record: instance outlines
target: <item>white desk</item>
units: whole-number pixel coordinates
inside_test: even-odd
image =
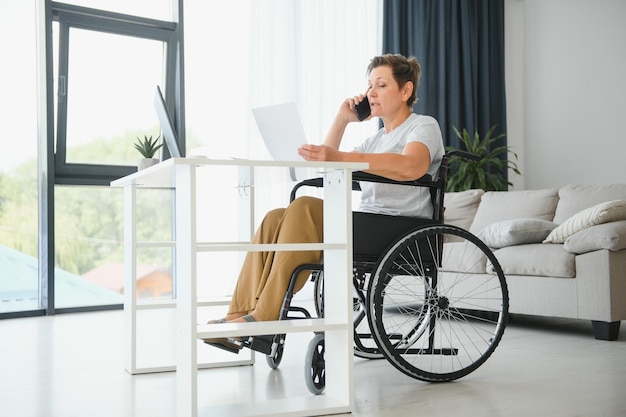
[[[137,242],[135,229],[137,188],[170,188],[175,190],[175,239],[171,244],[175,249],[175,276],[177,335],[176,353],[177,417],[198,417],[197,386],[197,338],[244,336],[319,331],[325,331],[326,389],[323,395],[283,399],[251,404],[235,404],[210,410],[207,415],[234,416],[303,416],[352,412],[354,403],[353,372],[352,265],[352,238],[351,185],[352,171],[366,169],[368,165],[363,163],[307,162],[284,162],[241,160],[213,160],[202,158],[172,158],[157,165],[115,181],[110,185],[124,188],[125,202],[125,282],[135,289],[137,246],[148,243]],[[250,202],[254,204],[253,172],[266,167],[288,167],[321,168],[324,176],[324,242],[319,244],[253,245],[249,243],[218,243],[198,242],[196,238],[196,191],[197,171],[206,166],[239,166],[241,175],[238,186],[249,189]],[[319,319],[197,326],[196,254],[203,251],[264,251],[269,250],[324,250],[325,302],[325,319]],[[131,289],[125,297],[125,312],[128,336],[132,342],[127,355],[127,369],[133,368],[134,350],[136,301],[135,292]]]

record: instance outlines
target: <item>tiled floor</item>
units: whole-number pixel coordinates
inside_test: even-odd
[[[486,364],[468,376],[453,383],[431,384],[414,380],[400,373],[384,360],[355,359],[355,416],[467,416],[550,416],[613,417],[626,416],[626,322],[622,326],[619,341],[612,342],[593,340],[590,322],[522,317],[513,318],[498,349]],[[0,415],[8,417],[142,417],[175,416],[175,373],[161,373],[131,376],[124,370],[123,313],[118,311],[0,320]],[[305,347],[311,334],[289,335],[284,359],[278,370],[270,370],[261,356],[255,365],[199,371],[199,412],[217,398],[222,402],[253,401],[293,395],[308,395],[303,376]],[[214,349],[203,345],[200,349]]]

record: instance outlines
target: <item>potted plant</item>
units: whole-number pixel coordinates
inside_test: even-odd
[[[138,169],[140,170],[156,164],[160,161],[154,157],[155,153],[164,145],[162,143],[158,143],[159,141],[160,135],[153,139],[152,136],[148,138],[145,134],[143,139],[138,137],[136,143],[134,143],[134,147],[138,150],[143,157],[139,160],[138,165]]]
[[[521,175],[516,162],[518,158],[516,153],[511,150],[509,146],[501,146],[490,150],[489,145],[506,135],[502,134],[492,137],[496,126],[494,125],[488,131],[482,139],[477,131],[472,137],[466,129],[461,132],[453,126],[454,131],[463,144],[466,151],[481,156],[477,162],[458,158],[454,158],[450,162],[446,191],[451,192],[478,188],[488,191],[506,191],[512,183],[507,180],[504,169],[511,169],[515,174]],[[515,160],[501,158],[505,155],[512,154]],[[446,147],[447,151],[458,150],[453,147]]]

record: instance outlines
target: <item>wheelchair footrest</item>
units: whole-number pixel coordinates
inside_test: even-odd
[[[263,335],[261,336],[257,336],[251,337],[245,342],[247,347],[257,352],[262,353],[266,355],[272,355],[272,349],[274,342],[274,337],[276,336],[270,335]]]

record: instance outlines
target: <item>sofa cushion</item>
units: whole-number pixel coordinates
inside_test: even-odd
[[[587,228],[574,234],[565,241],[564,248],[568,252],[576,254],[580,254],[602,249],[617,251],[618,250],[626,249],[626,220],[622,220],[609,223],[601,224]]]
[[[533,243],[541,243],[557,225],[551,221],[539,219],[526,218],[507,220],[494,223],[486,227],[476,235],[490,248],[500,248],[508,246]]]
[[[451,192],[445,193],[444,200],[445,211],[444,214],[444,219],[446,224],[454,225],[464,229],[468,230],[473,220],[479,205],[481,197],[485,192],[481,189],[473,189],[460,192]]]
[[[487,259],[482,251],[478,250],[475,245],[466,241],[447,241],[444,246],[443,256],[445,260],[443,267],[443,271],[454,272],[477,273],[485,273],[487,264]]]
[[[550,233],[546,238],[543,243],[564,243],[567,238],[582,230],[592,226],[613,221],[626,219],[626,200],[616,200],[598,204],[592,207],[583,210],[567,219]]]
[[[561,277],[570,278],[575,277],[576,273],[575,268],[575,255],[564,250],[563,245],[527,244],[529,245],[523,245],[504,247],[493,252],[501,266],[505,275],[519,275],[538,276]]]
[[[558,199],[558,189],[544,189],[542,190],[506,191],[500,192],[487,192],[482,196],[481,201],[469,231],[476,234],[490,224],[501,221],[522,218],[533,218],[553,221],[554,213]]]
[[[550,219],[559,225],[572,216],[583,210],[591,207],[600,203],[622,199],[626,199],[626,184],[613,184],[611,185],[569,185],[564,187],[559,190],[559,200],[556,209],[554,219]]]

